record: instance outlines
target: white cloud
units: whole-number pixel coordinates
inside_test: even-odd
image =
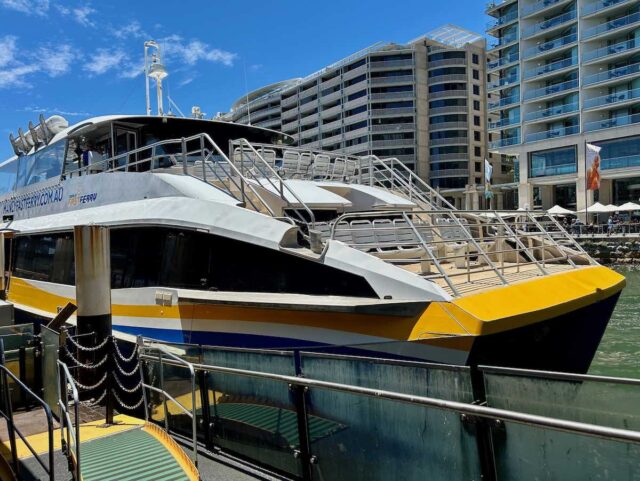
[[[112,27],[111,31],[113,35],[117,38],[121,39],[125,39],[130,37],[135,38],[146,38],[150,36],[142,29],[141,24],[137,20],[133,20],[127,24],[122,27]]]
[[[92,19],[89,17],[97,11],[89,5],[91,4],[84,5],[79,7],[72,8],[56,4],[55,6],[62,16],[70,16],[78,23],[86,27],[94,27],[95,24]]]
[[[0,0],[0,6],[12,10],[30,15],[46,16],[48,12],[50,4],[49,0]]]
[[[172,35],[162,40],[161,44],[164,52],[167,58],[172,58],[185,63],[188,65],[193,65],[199,61],[207,61],[216,63],[220,63],[227,66],[232,66],[237,56],[237,54],[216,48],[212,48],[207,44],[199,40],[192,40],[187,43],[178,35]]]
[[[92,114],[88,112],[67,110],[56,107],[52,108],[47,108],[36,106],[29,106],[19,110],[25,112],[55,114],[67,116],[81,116],[86,117],[92,115]]]
[[[40,69],[35,65],[19,65],[0,70],[0,88],[19,87],[29,87],[30,85],[27,80],[27,76],[38,71]]]
[[[1,38],[0,39],[0,68],[4,67],[13,61],[15,56],[16,48],[16,37],[12,36],[6,36]]]
[[[91,60],[83,66],[83,69],[93,75],[101,75],[119,67],[121,63],[127,60],[127,55],[122,49],[98,49],[94,54],[90,56]]]
[[[50,77],[56,77],[68,72],[75,55],[73,48],[69,45],[64,44],[54,47],[56,48],[46,47],[42,47],[37,50],[37,60],[43,71],[45,71]]]

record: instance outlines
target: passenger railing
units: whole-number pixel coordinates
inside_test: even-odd
[[[169,433],[169,410],[167,404],[167,400],[171,401],[176,406],[186,415],[191,419],[192,440],[192,453],[191,458],[197,469],[198,459],[197,428],[196,409],[196,386],[194,365],[169,351],[166,346],[157,343],[149,344],[145,344],[143,338],[138,337],[139,356],[139,360],[147,359],[151,359],[158,362],[159,366],[159,388],[144,382],[145,377],[142,362],[138,363],[142,382],[143,401],[146,421],[150,421],[149,410],[149,404],[146,391],[147,389],[161,395],[164,413],[164,418],[165,430]],[[188,369],[190,377],[190,393],[191,409],[188,408],[165,390],[164,383],[164,366],[167,362]],[[153,352],[157,353],[152,356]]]
[[[324,229],[326,238],[342,241],[354,248],[367,252],[388,262],[408,268],[412,265],[418,265],[417,273],[431,280],[441,280],[454,296],[462,295],[465,291],[484,286],[508,284],[525,276],[547,275],[560,269],[575,269],[580,264],[597,264],[554,219],[538,218],[532,213],[527,211],[503,212],[438,210],[405,211],[363,212],[344,214]]]
[[[75,470],[75,479],[80,481],[81,477],[80,436],[79,399],[79,392],[75,382],[66,364],[58,359],[57,363],[58,383],[58,406],[60,410],[60,426],[61,442],[67,455],[73,458]],[[69,405],[69,394],[71,394],[73,405],[73,420],[71,416],[71,409]]]
[[[14,472],[18,477],[20,472],[16,434],[32,454],[37,462],[47,474],[50,481],[54,481],[55,477],[54,456],[54,431],[53,416],[50,407],[38,396],[7,368],[5,364],[3,339],[0,339],[0,370],[2,386],[2,396],[3,410],[0,410],[0,415],[6,419],[11,455],[11,461]],[[45,463],[41,457],[41,453],[36,450],[28,439],[14,423],[13,408],[9,384],[9,379],[11,379],[24,395],[28,396],[36,402],[42,408],[47,420],[47,463]]]

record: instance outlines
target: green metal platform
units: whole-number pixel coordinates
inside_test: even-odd
[[[139,427],[125,432],[81,444],[80,459],[81,476],[83,481],[189,481],[189,477],[166,447],[156,438]]]

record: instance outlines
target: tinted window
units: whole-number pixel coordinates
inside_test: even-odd
[[[19,237],[15,239],[13,253],[14,258],[13,265],[13,273],[16,277],[71,285],[75,283],[73,233],[51,235]]]
[[[158,286],[209,290],[288,293],[369,297],[378,297],[362,277],[312,261],[263,247],[209,234],[173,229],[139,228],[111,230],[112,288],[123,288]]]
[[[0,194],[8,193],[14,190],[16,183],[17,170],[18,164],[18,160],[14,160],[7,163],[0,168]]]

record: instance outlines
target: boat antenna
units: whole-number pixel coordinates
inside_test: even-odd
[[[177,104],[171,97],[168,92],[167,96],[169,104],[175,108],[181,116],[181,117],[186,118],[185,114],[182,111]]]
[[[251,115],[249,101],[249,95],[247,79],[246,63],[243,58],[244,79],[245,85],[246,98],[246,102],[248,115],[248,125],[251,125]]]
[[[160,116],[164,115],[163,106],[162,80],[169,75],[162,63],[161,50],[160,45],[154,41],[146,41],[144,45],[145,75],[146,89],[146,109],[147,115],[151,115],[150,88],[150,78],[155,79],[156,87],[158,115]],[[151,48],[155,51],[150,52]]]

